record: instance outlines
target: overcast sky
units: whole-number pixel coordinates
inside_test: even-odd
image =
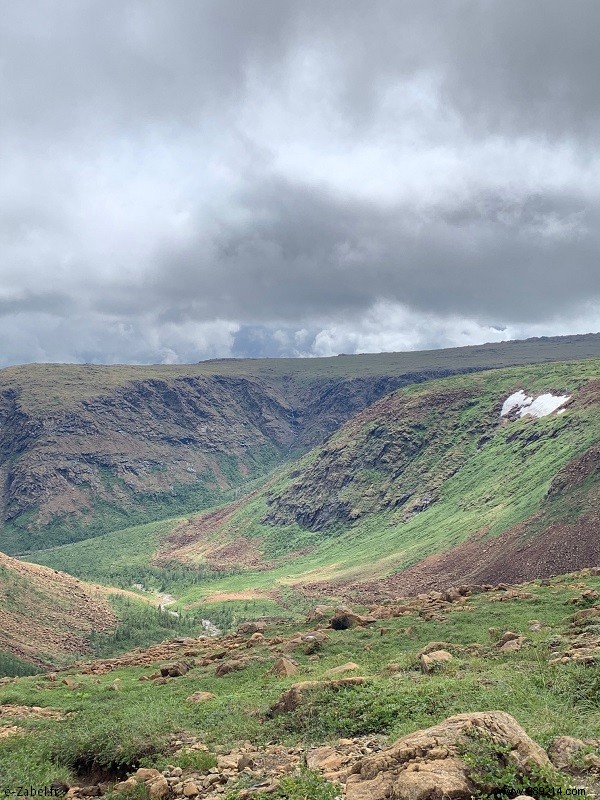
[[[528,336],[600,330],[600,3],[596,0],[84,0],[0,0],[0,364],[40,361],[147,362],[179,363],[221,356],[312,355],[441,347]]]

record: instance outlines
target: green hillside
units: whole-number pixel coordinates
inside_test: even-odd
[[[517,364],[600,356],[600,336],[591,334],[422,352],[343,356],[323,359],[292,359],[224,360],[177,366],[113,366],[38,364],[0,369],[0,550],[15,555],[98,536],[107,532],[204,509],[235,498],[287,462],[322,442],[353,416],[393,390],[450,375]]]
[[[366,580],[395,573],[433,554],[451,549],[478,532],[489,540],[527,520],[539,531],[557,519],[569,522],[597,509],[591,499],[598,488],[598,460],[591,458],[587,473],[565,481],[563,471],[600,441],[599,390],[600,362],[539,366],[459,377],[399,391],[363,411],[322,446],[297,462],[269,487],[233,513],[222,529],[208,535],[219,541],[250,536],[262,553],[265,564],[283,562],[267,571],[243,574],[222,585],[267,587],[271,582],[294,583]],[[572,395],[564,413],[535,419],[500,420],[502,401],[521,387],[529,394],[552,392]],[[202,525],[197,523],[199,552],[202,548]],[[551,490],[560,483],[561,492]]]
[[[361,412],[324,443],[271,479],[265,488],[229,507],[165,525],[159,538],[150,540],[142,529],[110,534],[96,541],[42,551],[35,558],[41,563],[100,580],[124,574],[118,553],[128,536],[139,550],[134,563],[153,563],[154,569],[181,566],[202,571],[202,579],[180,589],[179,600],[189,603],[249,590],[274,599],[288,587],[312,594],[347,594],[368,586],[370,591],[399,591],[403,580],[415,582],[419,563],[433,554],[452,553],[464,576],[481,580],[498,541],[506,548],[504,563],[492,568],[507,571],[517,549],[527,542],[547,541],[520,579],[580,568],[597,562],[596,532],[589,515],[597,512],[598,458],[593,455],[600,439],[599,392],[600,361],[589,361],[510,369],[449,378],[399,390]],[[532,396],[549,392],[571,396],[563,410],[538,419],[500,417],[503,401],[520,388]],[[544,540],[557,526],[582,525],[576,549],[571,546],[569,532],[557,528],[556,541]],[[431,569],[423,571],[425,581],[445,581]],[[456,550],[466,543],[475,550]]]

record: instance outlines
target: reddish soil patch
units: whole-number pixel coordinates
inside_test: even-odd
[[[231,557],[234,553],[234,546],[239,542],[236,564],[246,564],[246,558],[250,561],[249,565],[254,566],[254,553],[242,543],[249,540],[236,540],[236,544],[229,536],[226,541],[218,541],[219,533],[222,537],[222,528],[231,518],[236,510],[256,494],[255,492],[225,506],[205,513],[198,517],[181,523],[174,529],[167,539],[162,542],[153,559],[153,564],[164,565],[173,561],[188,563],[193,562],[197,556],[201,555],[205,557],[207,563],[215,568],[230,566]],[[226,565],[214,556],[222,550],[222,557],[228,561]],[[256,549],[255,544],[252,550]]]
[[[470,584],[518,584],[537,578],[545,578],[600,565],[600,513],[596,510],[572,523],[558,523],[537,534],[528,537],[524,535],[525,524],[516,526],[493,540],[485,537],[485,532],[480,532],[456,547],[444,553],[430,556],[418,563],[392,576],[374,581],[313,584],[304,587],[303,592],[309,596],[322,597],[326,595],[371,602],[414,595],[436,589],[443,590],[453,585]]]
[[[600,402],[600,377],[589,381],[581,388],[576,396],[568,405],[575,404],[581,407],[586,408],[596,405]]]
[[[568,463],[555,477],[548,493],[548,497],[559,495],[574,488],[596,472],[600,471],[600,443],[597,443],[587,450],[584,454]]]
[[[274,594],[267,591],[262,592],[258,590],[245,590],[238,592],[217,592],[205,596],[197,603],[190,604],[185,608],[192,608],[196,605],[201,605],[205,603],[213,603],[231,601],[241,601],[273,599]]]
[[[201,558],[203,564],[216,571],[249,569],[260,571],[272,569],[277,562],[265,560],[259,539],[240,536],[233,525],[229,530],[228,525],[237,509],[255,497],[259,489],[219,509],[208,511],[200,516],[179,524],[161,544],[153,559],[153,563],[161,566],[175,561],[196,565]],[[306,548],[286,557],[295,557],[310,551]]]
[[[216,570],[222,570],[235,569],[241,567],[252,568],[257,571],[266,570],[270,568],[269,564],[265,562],[259,549],[257,540],[245,538],[239,538],[214,548],[206,557],[206,561],[207,565]]]
[[[600,517],[596,512],[571,523],[556,524],[537,534],[526,538],[522,526],[517,526],[494,539],[474,538],[443,554],[431,556],[418,564],[382,582],[394,594],[413,594],[431,589],[438,589],[461,583],[520,583],[536,578],[545,578],[598,565],[600,561]]]

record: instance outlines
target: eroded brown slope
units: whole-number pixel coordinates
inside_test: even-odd
[[[392,576],[377,581],[330,584],[325,588],[327,593],[355,598],[388,598],[444,589],[450,585],[473,584],[521,583],[536,578],[547,578],[600,565],[600,444],[597,443],[565,466],[556,476],[547,494],[548,502],[540,513],[492,539],[484,529],[461,544],[443,553],[435,554]],[[321,583],[306,588],[306,593],[321,597],[324,588]],[[560,508],[557,512],[552,503],[560,499]],[[584,398],[592,395],[588,385]]]
[[[66,574],[44,567],[22,562],[0,553],[0,651],[10,653],[27,662],[46,667],[72,660],[74,656],[89,653],[88,637],[90,633],[110,630],[116,627],[117,620],[106,598],[92,586]]]

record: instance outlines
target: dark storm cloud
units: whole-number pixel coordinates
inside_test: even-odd
[[[191,317],[208,315],[211,298],[219,298],[219,307],[227,318],[250,320],[288,319],[300,323],[304,317],[322,317],[328,313],[355,314],[382,300],[395,301],[423,311],[461,313],[480,318],[495,316],[511,321],[522,319],[537,320],[588,295],[600,295],[600,272],[598,268],[600,207],[587,208],[579,196],[530,196],[522,202],[495,195],[473,197],[469,203],[430,209],[424,215],[405,205],[383,210],[374,203],[348,202],[311,188],[272,183],[255,189],[244,201],[257,213],[246,226],[212,242],[191,241],[185,250],[163,252],[154,291],[144,302],[163,298],[169,307]]]
[[[110,125],[120,125],[125,130],[151,124],[194,124],[207,103],[230,92],[233,96],[243,89],[245,68],[256,60],[265,65],[282,57],[282,35],[290,17],[283,2],[264,0],[253,7],[253,3],[146,0],[25,0],[4,8],[0,36],[0,47],[3,54],[3,100],[9,122],[31,135],[83,128],[88,131],[98,124],[102,133]]]
[[[6,351],[5,359],[190,360],[213,355],[329,352],[338,346],[358,349],[468,342],[540,329],[550,333],[577,325],[594,325],[600,318],[599,236],[600,194],[598,48],[600,5],[594,0],[469,0],[326,0],[23,0],[2,6],[0,32],[0,318],[17,327],[21,344]]]

